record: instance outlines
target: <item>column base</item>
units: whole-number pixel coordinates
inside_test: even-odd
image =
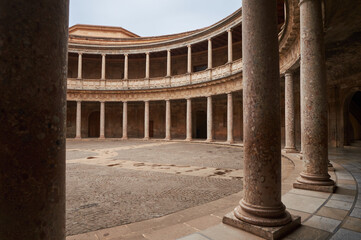
[[[227,140],[226,143],[229,144],[233,144],[234,142],[234,140]]]
[[[333,193],[334,192],[336,188],[335,183],[334,181],[330,179],[330,175],[327,174],[323,175],[307,174],[309,173],[300,172],[300,176],[297,180],[293,185],[294,188],[317,191]]]
[[[147,141],[151,138],[147,137],[144,137],[143,140],[145,141]]]
[[[224,216],[222,221],[223,223],[234,227],[251,233],[258,236],[262,237],[266,239],[279,239],[286,235],[298,227],[301,223],[301,219],[299,216],[295,216],[291,215],[291,222],[283,226],[277,227],[265,227],[254,225],[238,219],[234,214],[234,212],[232,211]]]
[[[206,142],[213,142],[215,140],[211,139],[206,139]]]
[[[302,183],[297,182],[293,184],[293,187],[297,189],[301,189],[315,191],[331,193],[335,192],[336,186],[334,185],[330,186],[326,186],[314,185]]]
[[[105,136],[100,136],[99,139],[104,140],[105,138]]]
[[[192,138],[186,138],[185,141],[192,141]]]
[[[299,153],[299,151],[295,148],[290,148],[286,147],[288,148],[285,147],[282,151],[282,152],[287,153]]]
[[[81,140],[83,138],[79,137],[76,137],[73,139],[77,140]]]
[[[128,137],[123,137],[120,139],[124,140],[128,140]]]
[[[172,138],[166,138],[163,140],[168,141],[172,140],[170,139]]]

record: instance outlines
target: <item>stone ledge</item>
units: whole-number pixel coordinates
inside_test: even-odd
[[[294,184],[293,182],[293,187],[299,189],[309,190],[316,191],[331,193],[334,193],[336,189],[336,185],[326,186],[314,185],[302,183],[296,182]]]
[[[251,224],[248,223],[237,219],[232,211],[226,215],[224,217],[222,221],[224,223],[234,227],[251,233],[264,238],[267,239],[273,240],[274,239],[279,239],[286,235],[299,226],[300,226],[301,222],[301,217],[297,216],[291,215],[292,221],[284,226],[278,227],[264,227]]]

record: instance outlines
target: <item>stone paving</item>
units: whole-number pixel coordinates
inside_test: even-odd
[[[67,141],[67,235],[73,235],[150,219],[162,216],[219,199],[242,190],[242,151],[240,147],[218,146],[192,143],[152,141],[112,141],[82,140],[82,141]]]
[[[292,184],[296,179],[303,167],[303,163],[296,154],[287,154],[288,158],[295,164],[291,168],[289,162],[283,160],[282,178],[283,194],[282,200],[292,214],[301,216],[303,225],[283,239],[303,239],[318,240],[334,239],[357,240],[361,238],[361,148],[347,148],[342,150],[330,149],[330,157],[336,172],[330,172],[338,187],[334,194],[297,189],[292,189]],[[224,215],[233,210],[243,195],[243,191],[236,193],[217,200],[161,217],[139,222],[68,237],[67,240],[168,240],[176,239],[187,240],[237,240],[241,239],[254,240],[263,239],[254,235],[221,223]]]

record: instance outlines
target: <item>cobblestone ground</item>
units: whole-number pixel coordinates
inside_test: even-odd
[[[242,189],[242,172],[243,154],[241,148],[204,144],[173,142],[111,141],[67,141],[67,235],[73,235],[121,225],[162,216],[191,207],[203,204],[237,192]]]

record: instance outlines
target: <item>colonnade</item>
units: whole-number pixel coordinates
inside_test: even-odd
[[[227,143],[234,143],[233,132],[233,98],[232,93],[227,93]],[[212,96],[207,96],[207,137],[206,141],[210,142],[214,141],[213,134],[213,105]],[[190,98],[185,100],[187,101],[186,108],[186,141],[192,141],[192,99]],[[165,99],[166,106],[165,117],[165,140],[171,140],[171,99]],[[150,111],[149,107],[150,101],[145,99],[144,104],[144,140],[150,140],[149,131],[150,131],[149,127]],[[123,117],[122,130],[123,134],[122,139],[128,139],[128,102],[124,100],[123,105]],[[77,101],[76,108],[76,139],[81,139],[81,121],[82,101]],[[100,105],[100,127],[99,138],[104,140],[105,136],[105,102],[101,100]]]
[[[233,62],[233,46],[232,33],[232,29],[227,29],[228,37],[228,44],[227,48],[228,62],[229,63]],[[172,58],[172,49],[166,49],[167,55],[166,77],[172,77],[172,64],[171,66]],[[193,72],[192,67],[192,45],[188,43],[187,48],[187,73],[189,74]],[[151,60],[150,58],[151,52],[145,52],[145,79],[150,79],[150,68]],[[212,69],[213,65],[213,60],[212,56],[213,52],[212,43],[212,38],[208,38],[208,69]],[[83,52],[78,52],[78,70],[77,79],[83,79]],[[124,53],[124,80],[129,80],[129,59],[130,53]],[[101,80],[106,80],[106,58],[107,54],[102,52],[101,57]]]

